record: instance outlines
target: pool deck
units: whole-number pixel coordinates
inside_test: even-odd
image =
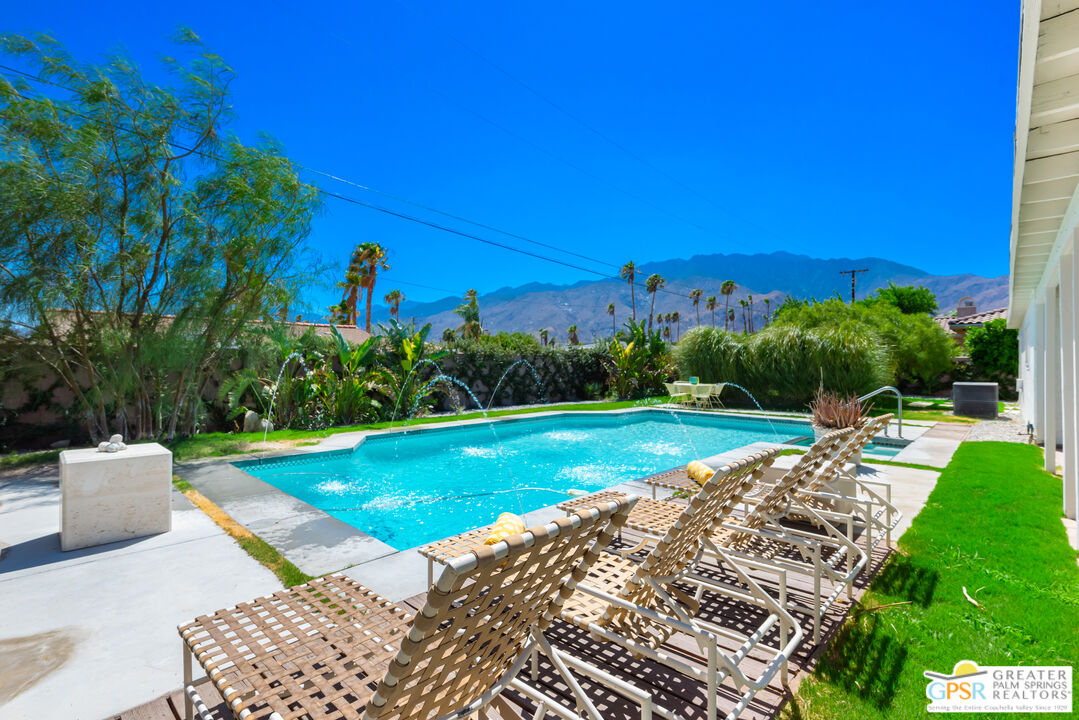
[[[55,467],[0,475],[0,615],[7,620],[0,630],[0,718],[64,718],[172,718],[181,678],[180,647],[174,626],[203,613],[280,589],[279,582],[179,493],[173,495],[173,531],[163,535],[61,554],[58,541],[58,472]],[[308,574],[319,575],[341,570],[391,599],[414,605],[427,587],[427,562],[413,549],[400,552],[249,475],[228,459],[178,464],[175,471],[237,520],[275,547]],[[923,505],[936,480],[937,472],[873,463],[870,457],[860,470],[890,481],[905,518],[898,537]],[[943,467],[962,438],[956,427],[920,427],[919,438],[902,452],[917,451],[920,462]],[[771,717],[784,698],[781,689],[769,689],[746,717]],[[335,435],[304,453],[354,447],[360,434]],[[753,448],[749,446],[705,459],[713,466]],[[634,480],[618,488],[650,496],[651,487]],[[527,515],[533,525],[560,513],[548,508]],[[812,665],[810,655],[795,660],[803,671]],[[833,631],[843,619],[840,611],[828,624]],[[798,458],[785,455],[776,464],[790,465]]]

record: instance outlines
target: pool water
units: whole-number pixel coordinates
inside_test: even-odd
[[[871,442],[865,445],[863,452],[866,453],[883,457],[895,457],[906,445],[879,444]],[[807,437],[793,441],[791,444],[807,447],[813,446],[814,441],[814,437]]]
[[[595,491],[758,441],[783,442],[806,433],[808,422],[754,419],[648,410],[635,412],[592,414],[574,413],[542,418],[520,419],[370,436],[354,450],[235,463],[247,472],[400,550],[413,547],[493,522],[502,511],[523,514],[567,500],[569,490]]]

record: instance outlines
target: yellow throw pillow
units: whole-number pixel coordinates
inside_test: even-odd
[[[526,528],[523,518],[515,514],[506,512],[499,515],[496,521],[493,525],[491,534],[485,540],[485,545],[494,545],[512,535],[522,534]]]
[[[689,477],[702,486],[707,480],[711,478],[715,471],[711,468],[700,461],[694,460],[687,465],[687,473]]]

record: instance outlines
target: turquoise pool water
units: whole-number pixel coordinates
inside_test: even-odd
[[[740,418],[649,410],[639,412],[596,414],[573,413],[538,419],[513,419],[473,425],[370,436],[356,450],[235,463],[243,470],[398,549],[411,548],[491,522],[502,512],[527,513],[568,499],[567,490],[595,491],[757,441],[782,442],[807,433],[808,422]]]
[[[878,444],[871,442],[864,447],[864,452],[870,454],[885,457],[895,457],[906,445],[900,445]],[[792,444],[807,447],[813,446],[814,439],[811,436],[794,441]]]

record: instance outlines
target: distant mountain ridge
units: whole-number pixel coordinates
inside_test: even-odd
[[[722,326],[723,297],[718,290],[723,280],[734,280],[739,288],[730,300],[738,330],[742,327],[740,300],[753,296],[757,328],[761,327],[766,298],[774,309],[788,295],[800,298],[850,297],[850,276],[839,275],[841,270],[868,269],[857,277],[857,296],[860,300],[891,281],[899,285],[924,285],[935,293],[942,314],[952,310],[961,298],[972,297],[979,309],[987,310],[1007,305],[1007,276],[987,278],[970,274],[938,276],[911,266],[879,258],[845,258],[823,259],[783,252],[764,254],[711,254],[639,264],[635,295],[638,320],[648,316],[650,296],[644,291],[644,279],[655,272],[667,279],[666,289],[677,293],[658,292],[655,303],[655,313],[680,312],[682,332],[696,324],[697,313],[687,295],[695,287],[704,291],[699,308],[701,322],[711,324],[711,313],[704,307],[707,296],[715,295],[720,305],[716,312],[716,324]],[[483,326],[490,331],[521,331],[535,334],[541,328],[548,328],[551,337],[564,344],[568,327],[576,323],[582,343],[612,334],[612,320],[605,310],[610,302],[616,302],[615,326],[620,327],[631,314],[631,298],[627,282],[602,279],[565,285],[534,282],[515,287],[504,287],[479,297]],[[400,309],[401,317],[432,323],[434,337],[447,327],[459,327],[460,319],[451,312],[462,299],[448,296],[432,302],[404,302]],[[393,287],[392,275],[387,275],[379,282],[379,289]],[[382,321],[389,315],[386,307],[378,307],[373,316]]]

